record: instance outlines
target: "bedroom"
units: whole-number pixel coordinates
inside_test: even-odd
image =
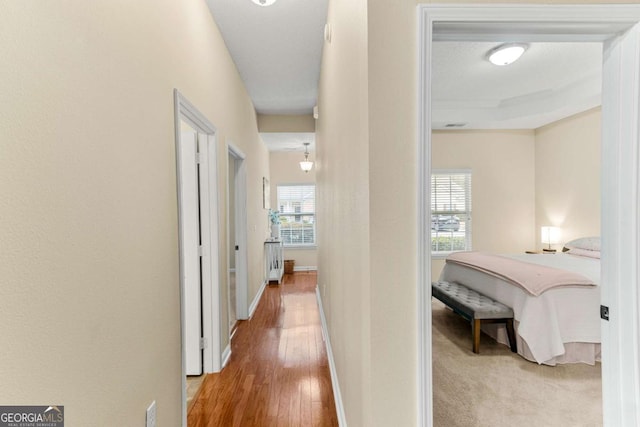
[[[598,106],[599,92],[594,94],[592,89],[600,86],[600,46],[596,44],[540,46],[532,44],[521,60],[511,66],[515,76],[510,84],[507,67],[499,67],[499,84],[484,84],[483,90],[473,89],[481,84],[475,77],[462,87],[449,77],[465,78],[466,74],[490,72],[493,65],[484,60],[482,53],[493,47],[491,43],[434,44],[434,54],[450,52],[447,61],[439,61],[434,71],[434,128],[432,142],[432,166],[434,170],[469,169],[472,174],[472,249],[505,254],[522,254],[526,251],[543,249],[539,231],[542,226],[552,225],[560,228],[562,236],[555,249],[561,249],[563,243],[576,238],[600,235],[600,110]],[[473,105],[463,94],[482,92],[487,94],[495,93],[496,99],[509,93],[519,102],[535,100],[526,109],[515,102],[503,103],[519,111],[527,110],[533,120],[528,129],[519,122],[501,126],[485,119],[505,114],[489,108],[494,99],[474,99]],[[547,383],[553,383],[552,377],[574,378],[580,388],[580,376],[585,375],[591,389],[599,387],[599,363],[593,368],[588,365],[573,367],[540,367],[539,372]],[[438,376],[434,373],[434,413],[461,415],[461,406],[443,408],[439,397]],[[597,410],[585,413],[578,401],[574,402],[574,412],[580,412],[589,419],[601,420],[599,396],[588,396],[598,402]],[[432,256],[432,280],[437,280],[444,265],[444,256],[437,254]],[[484,124],[472,124],[471,129],[443,130],[447,124],[469,122],[478,117],[484,118]],[[560,80],[543,82],[541,76],[531,77],[531,69],[545,70],[544,79],[572,75],[579,81]],[[491,358],[493,349],[488,347],[480,355],[472,355],[470,348],[460,349],[473,357]],[[558,117],[541,121],[542,112],[565,110]],[[539,366],[526,361],[523,368],[528,371],[536,370]],[[567,93],[582,94],[574,105]],[[559,75],[558,70],[568,66],[574,69]],[[465,339],[470,340],[470,330],[467,322]],[[434,343],[434,361],[438,361],[437,348]],[[459,59],[464,53],[475,59]],[[505,346],[502,356],[511,357]],[[468,408],[468,413],[473,415],[474,409]],[[541,56],[546,63],[539,64]]]

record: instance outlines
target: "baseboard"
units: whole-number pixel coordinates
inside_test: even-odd
[[[255,297],[251,303],[249,307],[249,319],[252,317],[257,307],[263,293],[266,287],[267,283],[268,282],[264,281],[263,282]]]
[[[345,427],[347,426],[343,403],[342,402],[341,394],[331,346],[326,320],[324,313],[319,287],[316,285],[316,294],[319,312],[321,321],[323,338],[325,342],[330,373],[338,421],[339,427]]]
[[[229,360],[231,355],[231,348],[229,343],[224,350],[222,354],[221,361],[221,369],[225,367]]]
[[[294,271],[317,271],[317,266],[294,266]]]

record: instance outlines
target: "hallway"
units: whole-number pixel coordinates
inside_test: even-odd
[[[268,285],[252,318],[247,321],[239,321],[237,330],[232,342],[232,355],[228,364],[220,373],[208,375],[188,412],[188,427],[241,426],[338,426],[325,345],[323,339],[315,292],[317,277],[316,272],[299,272],[284,277],[281,285]]]

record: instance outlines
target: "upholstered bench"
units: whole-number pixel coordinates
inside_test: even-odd
[[[473,353],[479,353],[481,323],[505,323],[506,325],[509,342],[512,352],[517,352],[513,320],[513,310],[509,307],[490,298],[457,282],[439,281],[432,283],[432,296],[436,298],[452,309],[455,312],[471,322],[472,326],[473,344]]]

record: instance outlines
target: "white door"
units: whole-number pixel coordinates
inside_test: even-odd
[[[176,157],[179,218],[180,286],[182,374],[182,426],[187,427],[186,376],[217,372],[221,370],[220,315],[219,231],[216,129],[210,121],[195,108],[178,90],[174,90],[174,123],[176,131]]]
[[[606,42],[604,50],[602,115],[603,131],[602,167],[602,207],[601,228],[602,239],[601,280],[601,305],[609,308],[607,320],[602,322],[602,369],[604,426],[640,426],[640,362],[639,355],[640,296],[637,291],[640,278],[638,263],[640,256],[640,155],[640,73],[640,22],[633,27]],[[640,20],[640,10],[636,9],[635,21]]]
[[[228,212],[227,219],[228,217],[229,255],[228,294],[229,330],[232,334],[237,321],[236,286],[236,254],[240,247],[236,243],[237,239],[235,226],[236,218],[235,200],[236,196],[236,175],[237,171],[235,157],[229,153],[228,158]]]
[[[180,150],[181,174],[180,187],[182,199],[180,209],[183,244],[183,256],[184,308],[183,315],[186,357],[186,375],[202,375],[202,351],[200,345],[200,339],[202,335],[202,304],[201,300],[202,284],[200,249],[201,236],[200,225],[200,211],[199,178],[197,159],[198,135],[187,123],[181,122]]]
[[[229,187],[229,192],[234,192],[234,212],[229,212],[229,215],[234,215],[234,234],[230,239],[231,248],[235,249],[234,257],[235,265],[236,316],[237,319],[244,320],[249,319],[248,284],[247,219],[247,176],[245,156],[239,148],[230,143],[228,149],[230,165],[228,166],[234,169],[234,183],[233,188]]]

